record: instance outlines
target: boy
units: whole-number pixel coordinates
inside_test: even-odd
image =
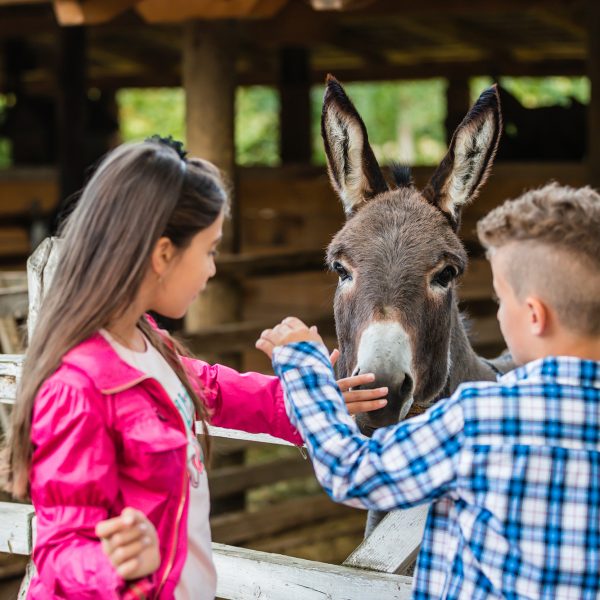
[[[421,416],[376,431],[370,440],[361,435],[346,410],[319,334],[292,317],[262,334],[256,346],[273,357],[273,364],[286,389],[288,414],[304,438],[320,482],[335,501],[370,509],[390,510],[431,502],[416,570],[413,593],[415,598],[600,598],[600,196],[590,188],[575,189],[552,184],[497,207],[478,224],[478,234],[490,257],[499,304],[498,319],[509,349],[520,367],[492,382],[463,383],[451,398],[441,401]]]

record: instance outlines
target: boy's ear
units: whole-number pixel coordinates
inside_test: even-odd
[[[166,237],[161,237],[157,242],[151,256],[151,267],[158,277],[162,277],[164,275],[171,264],[176,252],[175,247],[170,239]]]
[[[540,337],[547,333],[549,322],[549,309],[538,297],[528,297],[525,299],[529,312],[529,320],[530,332],[535,336]]]

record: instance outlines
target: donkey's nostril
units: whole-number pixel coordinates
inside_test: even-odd
[[[356,376],[360,374],[360,367],[356,367],[356,368],[352,374],[352,376]]]

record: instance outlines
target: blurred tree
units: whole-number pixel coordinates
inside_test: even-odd
[[[436,164],[446,151],[444,130],[445,106],[445,82],[442,78],[433,80],[371,83],[352,83],[344,86],[364,121],[369,134],[369,139],[379,163],[385,164],[393,161],[416,165]],[[320,133],[320,116],[324,86],[315,86],[312,91],[313,119],[314,161],[321,164],[325,162]]]
[[[236,100],[236,160],[239,165],[254,165],[258,164],[272,166],[279,164],[278,149],[278,123],[279,101],[275,89],[261,86],[238,88]],[[121,119],[121,134],[124,141],[140,140],[151,134],[171,135],[177,139],[185,141],[185,115],[184,94],[182,88],[164,88],[160,89],[122,89],[117,96]]]
[[[0,136],[0,169],[6,168],[11,165],[11,144],[9,139]],[[4,120],[9,103],[6,95],[0,95],[0,127]]]
[[[364,119],[371,143],[379,161],[384,164],[394,161],[416,165],[436,164],[446,151],[444,130],[446,82],[442,79],[431,80],[369,83],[352,83],[344,86]],[[279,122],[279,100],[276,88],[261,86],[238,88],[236,100],[236,147],[238,164],[275,166],[281,163],[278,154]],[[120,130],[123,141],[139,140],[154,133],[170,134],[178,139],[185,140],[185,118],[184,95],[182,88],[157,88],[151,89],[122,89],[117,95],[120,117]],[[590,85],[587,77],[547,77],[543,78],[513,77],[501,77],[500,82],[526,109],[552,105],[569,106],[575,100],[587,105],[590,97]],[[313,116],[313,161],[321,165],[325,162],[320,133],[320,120],[323,86],[314,86],[311,92]],[[8,139],[0,137],[0,169],[11,165],[11,145]],[[477,77],[470,80],[471,95],[473,100],[493,81],[488,77]],[[8,97],[0,95],[0,123],[8,105]]]
[[[499,84],[512,94],[525,108],[535,108],[554,105],[569,106],[573,98],[582,104],[588,104],[590,97],[590,83],[588,77],[570,77],[556,76],[539,78],[531,77],[499,77]],[[492,85],[493,81],[491,77],[474,77],[470,82],[472,100],[474,101],[484,89]]]

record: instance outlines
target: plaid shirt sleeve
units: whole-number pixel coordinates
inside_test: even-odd
[[[285,389],[287,414],[304,439],[319,481],[333,500],[353,506],[370,509],[389,510],[429,502],[452,489],[456,482],[457,466],[463,443],[463,415],[458,397],[438,403],[424,414],[396,425],[376,430],[371,439],[362,435],[347,411],[324,346],[310,342],[301,342],[274,348],[273,366]]]

